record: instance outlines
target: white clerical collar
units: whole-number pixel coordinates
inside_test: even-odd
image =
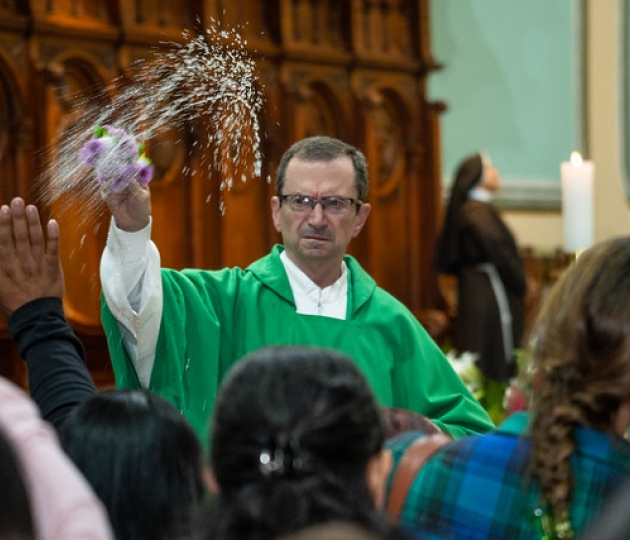
[[[331,285],[322,289],[313,282],[288,256],[284,250],[280,256],[287,274],[296,305],[296,313],[312,315],[321,315],[346,320],[348,283],[346,263],[342,260],[341,267],[341,276]]]
[[[468,198],[479,201],[488,203],[492,201],[493,194],[489,190],[479,187],[470,190],[468,194]]]

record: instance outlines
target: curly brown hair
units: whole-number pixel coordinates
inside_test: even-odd
[[[613,422],[620,405],[630,399],[630,297],[630,238],[617,238],[597,245],[583,253],[555,284],[541,309],[534,332],[533,360],[537,376],[532,412],[532,474],[541,483],[543,500],[550,508],[558,537],[572,537],[569,515],[573,482],[570,458],[575,449],[574,429],[579,425],[614,435]]]

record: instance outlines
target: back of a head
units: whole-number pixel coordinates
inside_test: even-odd
[[[481,181],[483,174],[483,160],[481,154],[474,154],[463,159],[458,165],[453,182],[444,220],[442,232],[438,240],[434,260],[434,266],[440,273],[456,273],[459,267],[460,249],[459,243],[460,215],[461,208],[468,198],[469,191]]]
[[[621,403],[630,399],[630,293],[630,238],[620,238],[603,242],[584,252],[553,287],[541,309],[534,333],[533,361],[537,374],[535,394],[532,408],[534,417],[532,430],[533,448],[533,471],[543,485],[543,494],[556,512],[562,513],[569,505],[572,482],[570,457],[575,445],[572,434],[575,427],[581,425],[613,435],[613,418]]]
[[[214,536],[220,538],[271,538],[309,525],[335,520],[361,523],[371,527],[374,504],[366,480],[366,465],[381,449],[384,433],[379,409],[369,383],[351,359],[330,350],[302,347],[268,347],[252,353],[237,363],[224,381],[215,406],[211,441],[211,462],[220,491],[222,529]]]
[[[176,533],[185,532],[190,516],[190,512],[202,497],[202,465],[201,446],[193,430],[179,412],[166,400],[148,392],[131,390],[113,389],[96,395],[76,408],[62,426],[60,437],[63,448],[83,473],[107,508],[117,538],[150,539],[171,538]]]
[[[610,431],[610,415],[622,401],[630,398],[630,304],[627,300],[630,296],[630,238],[620,238],[598,244],[581,255],[573,266],[569,268],[552,289],[542,308],[537,321],[533,354],[536,368],[541,374],[539,385],[541,393],[549,390],[557,403],[573,403],[580,416],[577,420],[587,426],[602,431]]]
[[[483,158],[481,154],[477,153],[464,158],[458,165],[455,175],[451,191],[451,198],[456,197],[464,200],[470,190],[481,181],[483,174]]]
[[[32,540],[35,536],[30,501],[21,465],[9,441],[1,430],[0,433],[0,538],[10,540]]]

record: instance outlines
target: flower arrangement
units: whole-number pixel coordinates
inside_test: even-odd
[[[533,395],[533,374],[529,350],[516,349],[515,353],[517,365],[517,374],[507,383],[486,379],[476,364],[478,355],[467,350],[458,356],[456,350],[450,349],[444,353],[451,365],[467,388],[486,410],[496,426],[513,413],[528,410]]]
[[[450,349],[446,354],[447,359],[466,387],[477,400],[481,400],[484,394],[484,376],[476,364],[478,357],[476,353],[466,351],[457,356],[455,349]]]
[[[527,409],[529,402],[530,391],[527,387],[527,356],[523,350],[515,350],[519,374],[507,383],[486,378],[477,366],[478,354],[466,351],[458,355],[454,349],[449,349],[445,354],[451,365],[462,381],[468,389],[484,408],[494,423],[498,425],[508,416],[514,412]]]
[[[517,374],[511,381],[505,393],[503,405],[505,410],[506,417],[516,412],[525,411],[528,409],[532,399],[534,383],[534,371],[531,363],[530,352],[526,350],[516,350],[516,357],[518,369]]]
[[[78,157],[81,164],[94,170],[98,184],[109,189],[113,192],[121,192],[135,180],[139,185],[144,187],[151,181],[154,171],[154,166],[149,158],[145,155],[143,145],[139,144],[134,137],[130,135],[123,129],[108,125],[95,127],[92,137],[80,149]]]

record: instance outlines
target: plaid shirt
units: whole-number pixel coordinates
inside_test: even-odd
[[[545,510],[541,505],[540,486],[527,475],[527,471],[531,441],[525,434],[530,417],[525,413],[517,413],[512,416],[493,433],[462,438],[443,447],[424,466],[410,488],[400,519],[402,527],[422,533],[418,538],[463,539],[530,539],[543,537],[544,532],[541,519],[545,519]],[[578,533],[596,516],[608,496],[630,478],[630,445],[621,439],[613,440],[605,434],[581,427],[575,430],[577,447],[572,459],[574,486],[572,497],[571,520],[574,532]],[[388,441],[396,465],[402,455],[419,434],[405,433]]]

